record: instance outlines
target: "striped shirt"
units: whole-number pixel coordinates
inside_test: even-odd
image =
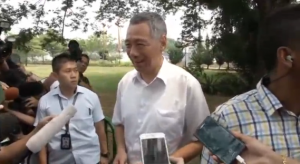
[[[237,96],[231,99],[227,102],[219,106],[212,115],[218,121],[225,127],[231,130],[238,131],[242,133],[256,138],[266,145],[271,147],[278,153],[300,161],[300,128],[299,124],[300,118],[293,113],[284,109],[280,102],[260,81],[257,85],[258,88]],[[210,158],[208,150],[204,148],[202,153],[201,164],[210,163],[208,164],[217,163],[211,158]]]

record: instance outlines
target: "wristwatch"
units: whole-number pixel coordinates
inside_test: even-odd
[[[101,153],[101,157],[108,158],[109,158],[109,153]]]

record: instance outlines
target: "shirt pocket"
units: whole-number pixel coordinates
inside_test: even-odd
[[[71,123],[74,125],[74,129],[79,130],[77,131],[81,131],[88,132],[94,130],[94,125],[92,112],[93,112],[91,108],[89,108],[85,107],[85,108],[78,109],[78,110],[75,116],[71,119]]]
[[[184,125],[184,110],[179,103],[179,101],[175,101],[169,105],[171,107],[168,107],[164,106],[163,108],[158,106],[156,107],[154,107],[156,114],[156,123],[159,131],[157,132],[162,132],[166,134],[166,136],[170,137],[170,139],[174,139],[182,136]]]

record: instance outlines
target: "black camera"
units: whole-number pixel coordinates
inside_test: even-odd
[[[68,45],[70,56],[76,61],[81,61],[82,49],[81,51],[79,43],[75,40],[72,40],[70,41],[69,41]]]
[[[16,39],[13,37],[7,37],[5,40],[5,41],[0,40],[0,58],[4,58],[12,54],[13,44],[14,43]]]

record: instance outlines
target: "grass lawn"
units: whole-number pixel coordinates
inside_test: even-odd
[[[105,115],[110,116],[112,115],[115,99],[117,87],[119,81],[125,73],[133,69],[132,67],[108,67],[90,66],[86,72],[85,74],[89,79],[94,89],[99,93],[101,98],[101,102]],[[30,71],[31,71],[41,77],[46,77],[50,74],[51,70],[51,66],[49,65],[29,65],[25,68]],[[227,97],[207,95],[206,94],[206,99],[208,103],[210,110],[212,111],[220,104],[224,102],[230,98]],[[199,163],[199,159],[197,159],[190,163],[193,164],[197,164]],[[209,71],[208,69],[209,73],[218,72],[216,71]]]

